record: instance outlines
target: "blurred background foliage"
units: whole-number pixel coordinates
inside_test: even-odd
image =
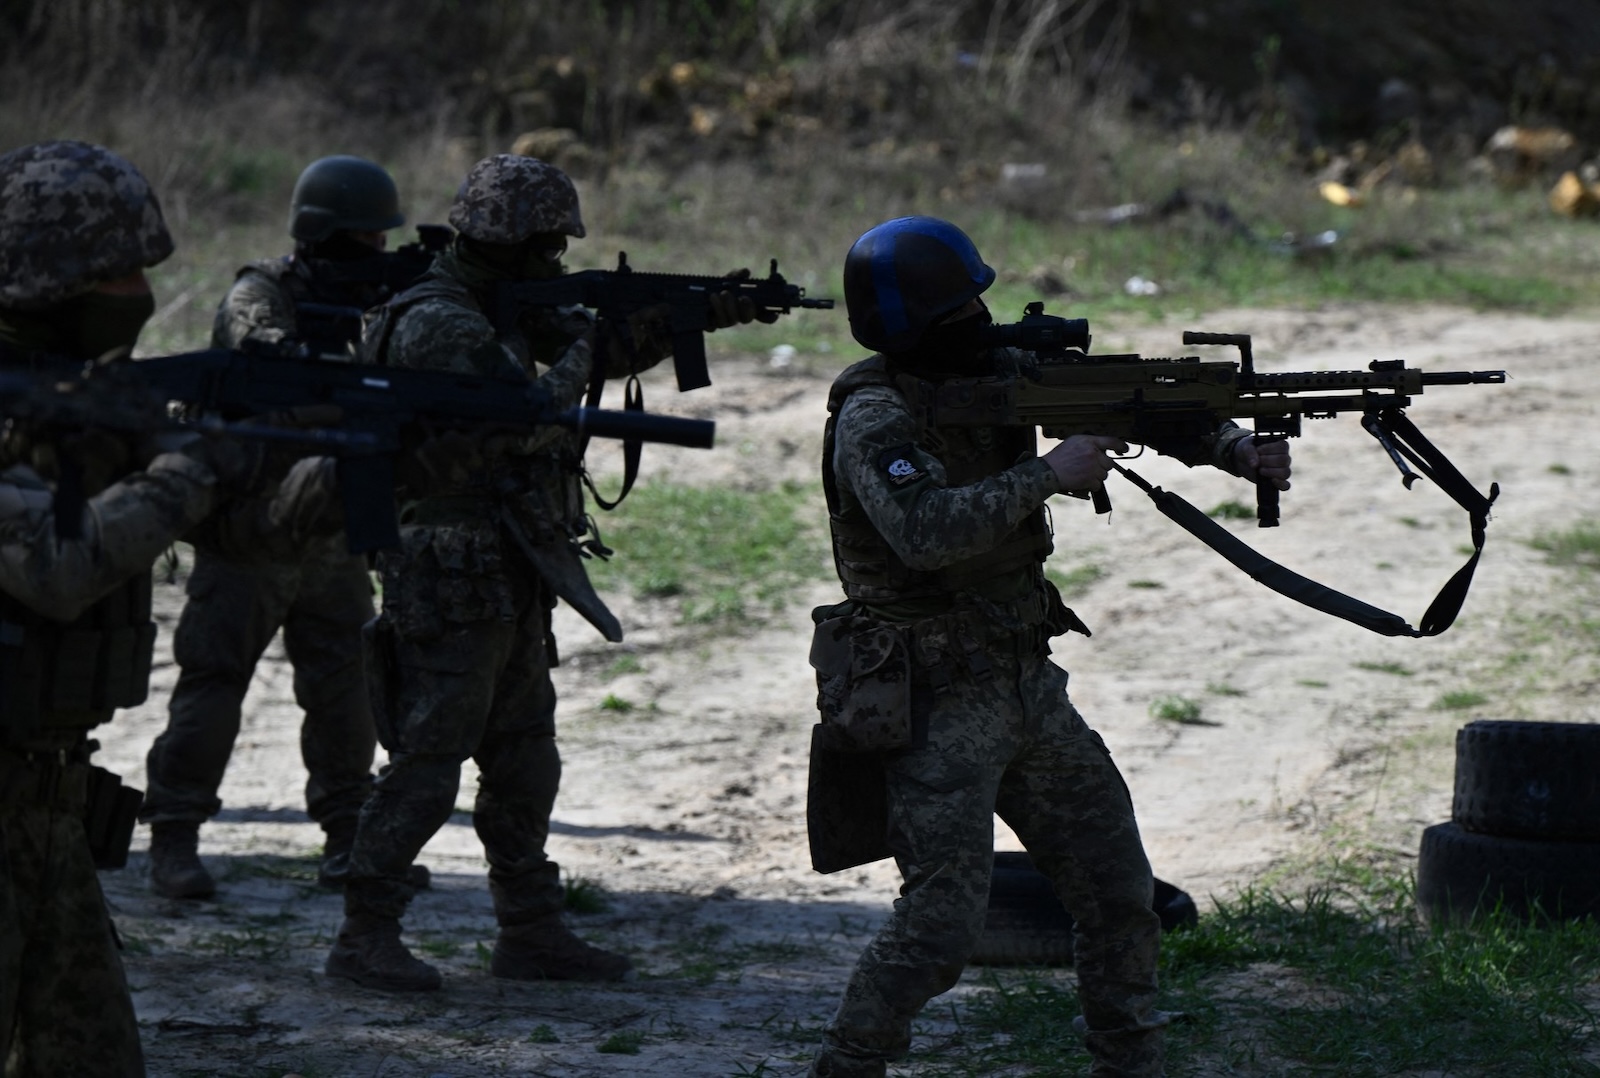
[[[1590,0],[1350,0],[1336,11],[1304,0],[902,0],[594,0],[568,3],[492,0],[0,0],[0,149],[50,137],[90,138],[128,154],[156,183],[180,242],[180,254],[160,271],[165,295],[192,297],[157,326],[157,336],[204,334],[204,315],[240,261],[283,249],[288,192],[304,163],[331,152],[363,153],[392,169],[412,221],[442,220],[458,179],[481,155],[513,149],[557,162],[578,180],[592,237],[573,251],[572,265],[609,265],[620,247],[642,268],[719,270],[779,257],[783,271],[819,293],[836,293],[841,256],[857,233],[892,214],[934,212],[962,223],[1002,273],[997,309],[1038,298],[1082,312],[1385,298],[1555,309],[1591,301],[1600,248],[1594,221],[1556,217],[1546,200],[1556,176],[1592,162],[1600,142],[1600,9]],[[1487,152],[1497,130],[1559,131],[1556,153]],[[786,338],[800,345],[849,341],[822,319],[793,320]]]

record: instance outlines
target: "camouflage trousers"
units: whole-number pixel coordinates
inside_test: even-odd
[[[374,614],[371,583],[363,559],[346,556],[314,558],[297,565],[241,566],[197,550],[186,603],[174,637],[174,657],[181,671],[169,704],[169,724],[147,753],[148,791],[140,817],[146,822],[202,821],[215,815],[221,807],[218,791],[241,726],[241,707],[258,661],[280,627],[294,674],[294,694],[304,713],[300,749],[308,774],[305,795],[308,814],[319,823],[355,817],[371,788],[375,736],[361,660],[361,628]]]
[[[837,1013],[825,1028],[823,1056],[831,1056],[839,1073],[881,1073],[881,1061],[901,1058],[909,1047],[912,1021],[928,1000],[955,985],[983,928],[992,869],[993,819],[997,813],[1017,834],[1074,918],[1078,987],[1095,1078],[1151,1078],[1162,1074],[1161,1015],[1154,1010],[1160,923],[1151,909],[1153,878],[1139,835],[1128,791],[1100,736],[1089,728],[1065,695],[1067,674],[1042,656],[992,653],[994,679],[957,678],[945,692],[913,686],[912,707],[917,728],[926,720],[927,742],[886,758],[891,846],[905,881],[892,915],[858,960]]]
[[[395,616],[406,605],[411,583],[399,580],[393,588],[385,571],[386,612],[376,625],[374,669],[386,669],[386,684],[376,690],[380,737],[390,756],[360,814],[346,891],[346,912],[402,917],[412,893],[405,874],[425,843],[450,819],[459,790],[462,762],[473,758],[481,774],[471,819],[485,850],[497,919],[503,926],[524,923],[560,911],[565,900],[558,867],[544,852],[562,765],[555,741],[555,690],[550,678],[549,605],[541,587],[527,580],[497,580],[509,603],[509,616],[453,620]],[[432,623],[420,634],[414,630],[419,622]]]
[[[108,1078],[146,1074],[137,1024],[113,930],[90,855],[78,809],[0,804],[0,1062],[14,1055],[13,1078]]]

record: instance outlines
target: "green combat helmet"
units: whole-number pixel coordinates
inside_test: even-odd
[[[315,244],[324,241],[338,231],[379,232],[401,226],[406,220],[399,211],[398,191],[392,177],[379,165],[357,156],[335,155],[314,161],[304,169],[296,183],[292,196],[289,229],[291,236],[300,243]]]
[[[0,155],[0,307],[18,311],[38,311],[90,289],[96,282],[115,279],[164,261],[175,249],[156,197],[144,176],[129,161],[103,147],[79,141],[60,140],[37,143]]]
[[[479,242],[501,245],[519,244],[537,234],[559,234],[583,239],[586,232],[580,216],[577,192],[570,178],[559,168],[534,158],[510,154],[499,154],[480,161],[471,169],[458,190],[448,219],[462,237]]]

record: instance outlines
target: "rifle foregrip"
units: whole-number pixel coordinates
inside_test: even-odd
[[[1278,527],[1280,522],[1279,503],[1280,490],[1269,480],[1258,480],[1256,485],[1257,493],[1257,509],[1258,527],[1263,528]]]
[[[580,407],[565,412],[557,419],[562,425],[571,427],[581,435],[645,442],[672,444],[693,448],[712,448],[716,422],[667,416],[637,411],[622,411]]]

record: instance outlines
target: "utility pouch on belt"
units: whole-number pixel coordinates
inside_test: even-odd
[[[394,640],[394,626],[380,616],[365,623],[361,629],[364,673],[371,713],[374,721],[377,739],[386,751],[395,752],[399,744],[394,723],[394,687],[396,683]]]
[[[912,744],[910,651],[903,630],[857,616],[841,616],[817,622],[809,660],[817,673],[819,709],[824,729],[816,735],[825,739],[829,748],[838,752],[873,752],[906,748]]]
[[[121,869],[126,865],[133,831],[144,796],[142,791],[124,785],[119,776],[103,768],[92,766],[88,769],[84,815],[83,819],[90,851],[97,870]]]
[[[807,798],[807,827],[813,870],[822,873],[836,872],[892,856],[887,843],[888,821],[887,788],[882,755],[877,753],[843,752],[831,748],[829,724],[819,723],[813,727],[810,753]]]

